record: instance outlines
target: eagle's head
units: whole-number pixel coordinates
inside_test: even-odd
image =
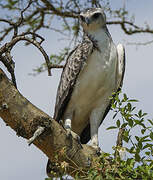
[[[80,13],[80,21],[82,26],[84,30],[84,31],[88,32],[90,31],[94,31],[105,26],[106,24],[106,16],[103,10],[104,9],[98,8],[89,8],[91,9],[87,9]]]

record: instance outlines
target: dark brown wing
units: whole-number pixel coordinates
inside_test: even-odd
[[[72,92],[75,85],[76,80],[80,72],[83,67],[83,65],[86,61],[93,50],[93,44],[91,40],[86,36],[85,35],[83,42],[76,47],[69,55],[67,59],[67,61],[62,73],[60,81],[57,92],[55,108],[54,117],[55,120],[59,121],[62,117],[62,116],[71,97]]]

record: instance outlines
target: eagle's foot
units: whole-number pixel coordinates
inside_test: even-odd
[[[72,137],[77,141],[81,148],[83,148],[81,143],[80,140],[80,136],[76,134],[76,133],[69,129],[66,129],[67,138],[71,139]]]
[[[65,128],[64,125],[64,124],[63,120],[59,120],[59,124],[64,128]]]
[[[66,119],[65,122],[64,127],[66,131],[67,138],[71,139],[69,138],[73,137],[73,134],[71,130],[71,119]]]
[[[101,155],[102,151],[98,145],[91,145],[96,151],[96,153],[99,157]]]
[[[96,150],[96,154],[99,156],[100,156],[102,152],[99,146],[98,145],[98,135],[97,134],[95,135],[91,138],[91,142],[90,145]]]
[[[99,157],[102,153],[102,151],[99,146],[96,150],[96,153]]]
[[[102,153],[102,151],[99,146],[92,146],[96,151],[96,153],[99,157]]]
[[[80,141],[80,137],[74,132],[70,129],[66,129],[66,134],[68,138],[72,137],[78,141],[79,143]]]
[[[77,140],[77,141],[80,145],[82,149],[82,146],[80,140],[80,136],[76,134],[76,133],[71,130],[71,120],[70,119],[66,119],[65,122],[64,127],[66,130],[67,138],[71,138],[72,137]]]

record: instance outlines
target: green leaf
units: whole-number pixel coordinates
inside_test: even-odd
[[[139,139],[140,140],[138,136],[135,136],[136,139],[139,143]]]
[[[146,138],[150,137],[148,136],[150,135],[147,135],[141,138],[141,142],[145,142]]]
[[[125,98],[123,100],[124,102],[128,100],[127,96],[124,92],[123,97]]]
[[[140,158],[141,159],[139,154],[137,152],[135,155],[135,160],[138,162],[140,162]]]
[[[117,94],[115,97],[115,99],[119,104],[120,100],[118,95]]]
[[[133,158],[128,158],[126,162],[127,165],[131,166],[131,164],[133,168],[134,160]]]
[[[113,108],[111,109],[115,109],[116,108],[116,104],[114,102],[111,107]]]
[[[152,148],[153,146],[153,144],[149,144],[147,143],[143,148],[143,149]]]
[[[130,127],[133,127],[133,123],[134,124],[132,119],[128,119],[128,123]]]
[[[121,128],[125,128],[128,124],[129,123],[123,123],[121,126]]]
[[[146,155],[149,156],[150,155],[150,151],[145,152]]]
[[[140,120],[134,120],[135,124],[135,126],[138,125],[140,125],[141,121],[140,123]]]
[[[119,129],[120,126],[120,120],[117,120],[116,124]]]
[[[147,129],[141,129],[141,133],[144,134],[146,130]]]
[[[147,114],[148,113],[143,113],[142,117],[146,116]]]
[[[127,144],[129,140],[129,137],[124,135],[123,134],[123,139]]]
[[[143,142],[150,142],[152,140],[148,139],[144,139],[146,140],[143,140]]]
[[[132,99],[128,100],[128,102],[139,102],[139,101],[135,99]]]
[[[111,126],[109,127],[105,130],[116,129],[118,128],[115,126]]]
[[[135,148],[133,145],[129,150],[130,153],[133,153]]]
[[[134,111],[136,108],[137,107],[132,107],[131,111]]]
[[[138,115],[141,119],[142,116],[142,110],[139,110]]]
[[[117,111],[113,116],[113,120],[115,118],[118,113]]]
[[[153,121],[149,119],[148,118],[149,123],[153,126]]]
[[[132,107],[131,103],[129,103],[127,104],[128,108],[128,111],[131,111]]]
[[[150,137],[153,141],[153,132],[150,133]]]
[[[142,149],[143,145],[142,146],[142,142],[138,142],[138,145],[139,149]]]

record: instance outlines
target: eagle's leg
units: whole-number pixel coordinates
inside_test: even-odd
[[[100,151],[99,147],[98,138],[98,129],[100,125],[101,121],[101,120],[103,113],[101,110],[101,108],[97,108],[95,109],[91,112],[90,119],[90,129],[91,137],[91,141],[90,145],[95,148],[99,151]]]
[[[59,122],[61,126],[65,129],[67,133],[67,137],[70,137],[72,135],[71,132],[71,119],[66,119],[64,123],[63,120],[60,120]]]
[[[71,132],[71,119],[66,119],[65,122],[64,126],[67,132],[67,135],[68,137],[72,135]]]
[[[80,138],[79,135],[78,135],[74,132],[71,130],[71,119],[66,119],[65,122],[64,126],[67,132],[67,137],[69,138],[71,136],[78,141],[78,142],[81,146]]]

